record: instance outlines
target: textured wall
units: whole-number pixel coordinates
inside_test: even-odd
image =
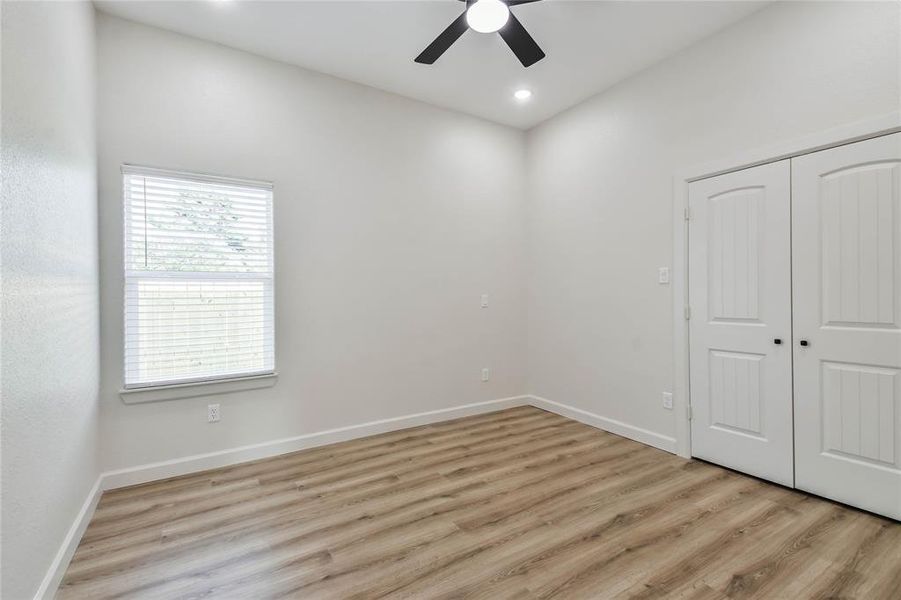
[[[16,600],[33,596],[97,477],[98,287],[96,163],[94,108],[94,11],[90,3],[3,2],[2,13],[2,216],[0,223],[0,250],[2,254],[2,345],[0,349],[2,412],[2,598]]]

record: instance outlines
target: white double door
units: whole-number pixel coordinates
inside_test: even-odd
[[[689,292],[692,314],[690,324],[690,376],[692,453],[701,458],[901,520],[901,134],[894,134],[695,182],[690,185]]]

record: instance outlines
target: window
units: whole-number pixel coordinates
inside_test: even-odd
[[[272,190],[269,184],[127,166],[123,166],[125,303],[124,318],[124,382],[127,389],[274,373],[274,336]]]

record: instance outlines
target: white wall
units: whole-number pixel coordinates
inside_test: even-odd
[[[528,372],[531,393],[668,437],[675,437],[674,414],[662,408],[661,391],[671,390],[673,380],[671,287],[657,285],[657,266],[672,266],[672,178],[676,170],[899,109],[899,49],[901,5],[894,3],[778,3],[533,129],[527,138],[530,240]]]
[[[98,95],[101,251],[102,363],[101,403],[104,469],[117,469],[386,418],[525,393],[525,270],[524,133],[238,51],[104,15],[98,15]],[[121,166],[122,162],[274,181],[275,188],[277,385],[270,389],[221,395],[222,422],[206,423],[207,397],[127,406],[117,396],[122,381]],[[479,382],[483,365],[492,369],[491,382]],[[478,307],[481,293],[490,294],[490,308]]]
[[[674,435],[673,415],[660,407],[660,393],[672,384],[671,288],[656,285],[656,267],[671,264],[671,175],[680,168],[899,108],[899,9],[897,5],[785,3],[770,8],[546,123],[525,136],[520,132],[233,50],[105,16],[98,17],[101,335],[100,433],[103,470],[133,466],[390,417],[530,392],[670,437]],[[3,597],[20,598],[33,593],[96,476],[97,297],[93,114],[92,11],[88,5],[3,3],[3,383]],[[271,180],[276,189],[277,347],[280,380],[274,388],[220,396],[222,423],[206,424],[207,397],[127,406],[116,393],[121,385],[121,209],[119,165],[125,162]],[[482,366],[493,369],[490,383],[478,381]],[[478,308],[481,293],[490,293],[490,308]]]
[[[0,349],[2,413],[2,598],[13,600],[32,598],[97,477],[97,391],[99,370],[96,163],[94,111],[94,12],[90,3],[3,2],[2,13],[2,218],[0,222],[0,250],[2,254],[2,345]]]

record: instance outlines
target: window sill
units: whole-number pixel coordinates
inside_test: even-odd
[[[144,388],[122,389],[119,392],[120,397],[125,404],[133,404],[163,401],[221,394],[273,387],[277,383],[278,373],[275,373],[233,378],[214,381],[206,381],[148,387]]]

